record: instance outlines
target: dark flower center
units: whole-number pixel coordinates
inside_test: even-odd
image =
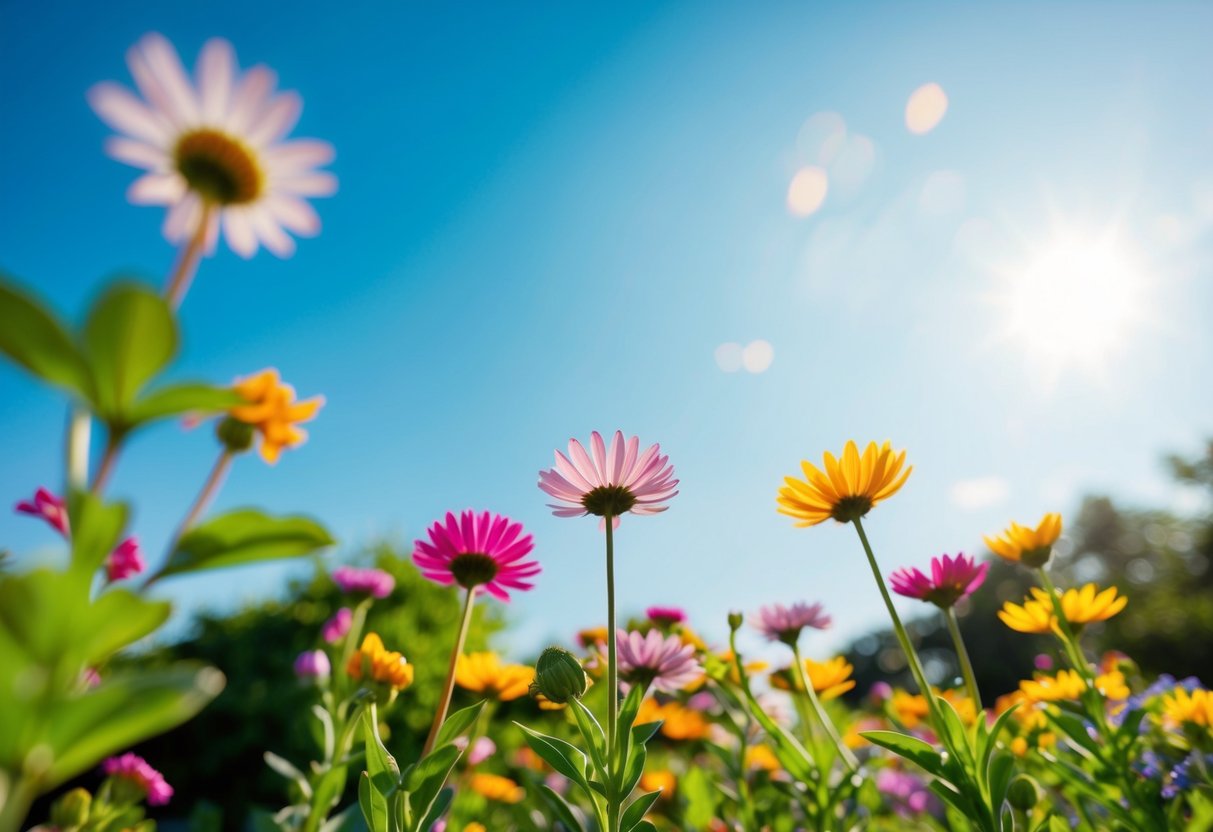
[[[231,205],[253,202],[263,191],[264,177],[254,152],[239,140],[217,130],[201,128],[186,133],[178,140],[174,152],[175,166],[188,183],[190,188],[207,200],[218,205]]]
[[[925,596],[925,600],[943,609],[951,608],[964,595],[964,587],[954,584],[945,584],[928,591]]]
[[[872,503],[869,497],[862,495],[842,497],[833,508],[831,515],[837,522],[846,523],[863,517],[872,509]]]
[[[585,494],[582,499],[582,504],[589,513],[599,516],[605,516],[618,517],[630,510],[636,504],[636,499],[631,490],[623,486],[613,485],[597,487]]]
[[[479,553],[464,553],[456,556],[450,561],[449,570],[460,585],[465,588],[470,588],[490,582],[496,575],[498,571],[498,565],[496,561],[487,555]]]
[[[1045,566],[1050,559],[1052,548],[1051,544],[1037,549],[1025,550],[1021,553],[1020,561],[1026,566],[1032,568],[1039,568]]]

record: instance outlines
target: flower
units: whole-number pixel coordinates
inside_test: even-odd
[[[318,396],[302,401],[296,401],[296,393],[291,385],[282,383],[276,369],[270,368],[237,380],[234,385],[235,392],[247,400],[248,404],[230,409],[230,418],[253,427],[260,433],[259,453],[267,463],[275,465],[283,449],[297,447],[306,441],[308,433],[297,427],[298,423],[312,421],[325,402],[324,396]]]
[[[683,643],[677,635],[663,636],[658,630],[650,630],[647,634],[636,631],[625,632],[621,630],[617,634],[618,667],[620,675],[627,684],[650,685],[655,690],[673,693],[697,678],[703,670],[694,655],[694,647]]]
[[[1162,710],[1164,722],[1173,727],[1190,724],[1213,730],[1213,692],[1202,688],[1197,688],[1189,691],[1182,686],[1177,686],[1162,698]]]
[[[482,736],[475,739],[468,750],[468,764],[474,766],[496,754],[497,748],[496,743],[488,737]],[[466,744],[466,738],[462,738]]]
[[[454,678],[457,685],[465,689],[501,701],[510,701],[525,695],[535,676],[535,670],[529,666],[519,665],[503,665],[495,652],[477,652],[458,656]]]
[[[913,467],[903,469],[906,452],[894,453],[889,442],[879,447],[871,441],[861,456],[854,441],[847,441],[840,461],[829,452],[823,454],[825,473],[807,461],[800,463],[806,480],[787,477],[777,497],[778,511],[797,520],[796,527],[813,526],[832,518],[839,522],[849,522],[863,517],[876,505],[894,494],[903,486]]]
[[[337,610],[324,624],[321,631],[322,637],[326,643],[335,643],[347,636],[352,624],[352,610],[343,607]]]
[[[651,606],[646,611],[646,617],[651,621],[659,625],[669,626],[685,622],[687,617],[685,612],[681,607],[665,606]]]
[[[813,603],[797,602],[789,607],[776,603],[761,607],[757,614],[758,622],[755,626],[769,641],[780,641],[794,646],[803,628],[827,629],[831,623],[831,617],[825,614],[822,603]]]
[[[330,660],[325,652],[321,650],[309,650],[299,654],[294,663],[293,669],[297,677],[303,680],[312,680],[327,679],[331,672]]]
[[[102,767],[105,774],[110,777],[136,786],[146,797],[148,805],[155,806],[164,805],[168,803],[173,794],[173,788],[167,784],[162,774],[149,765],[142,757],[130,752],[106,759]]]
[[[781,767],[777,757],[769,745],[763,744],[754,744],[746,748],[744,763],[747,770],[763,770],[769,773],[778,772]]]
[[[512,804],[519,803],[525,796],[525,790],[516,782],[503,776],[487,773],[476,772],[471,775],[469,786],[472,790],[489,800]]]
[[[1117,588],[1113,586],[1101,591],[1092,582],[1079,589],[1070,588],[1061,595],[1062,611],[1070,625],[1077,627],[1090,623],[1104,621],[1118,614],[1127,604],[1127,597],[1119,596]],[[999,618],[1010,628],[1019,632],[1037,634],[1060,630],[1048,592],[1034,586],[1031,590],[1032,597],[1020,605],[1007,601],[998,613]]]
[[[32,500],[22,500],[16,504],[15,509],[18,513],[42,518],[66,538],[70,535],[70,527],[68,514],[64,501],[43,487],[38,487]]]
[[[1043,566],[1049,559],[1052,547],[1062,532],[1062,519],[1059,513],[1047,513],[1035,529],[1012,522],[1008,528],[996,537],[982,536],[990,550],[1007,560],[1021,563],[1034,568]]]
[[[557,707],[567,704],[570,699],[580,698],[588,688],[588,678],[582,663],[570,652],[558,647],[547,647],[537,660],[530,691],[544,709],[544,702]]]
[[[837,698],[855,687],[856,683],[851,677],[853,666],[841,655],[820,663],[816,662],[811,659],[804,659],[805,672],[809,682],[822,701],[827,701]]]
[[[122,580],[139,574],[146,569],[137,538],[133,536],[121,542],[113,551],[105,562],[107,578],[110,582]]]
[[[360,681],[365,679],[386,685],[393,694],[408,687],[413,681],[414,669],[399,652],[387,651],[379,635],[372,632],[365,636],[360,647],[351,657],[347,665],[346,672],[354,679]]]
[[[954,559],[946,554],[932,559],[930,578],[917,568],[901,568],[890,575],[890,584],[894,592],[904,596],[930,602],[943,609],[950,608],[960,599],[974,592],[984,581],[989,568],[988,562],[977,566],[974,559],[959,553]]]
[[[883,769],[876,775],[876,784],[878,791],[890,798],[898,814],[904,818],[931,810],[937,802],[924,782],[913,774],[893,769]]]
[[[639,454],[639,438],[634,436],[625,441],[622,432],[616,430],[608,450],[600,433],[594,431],[590,441],[592,457],[576,439],[570,439],[567,457],[559,451],[555,452],[555,468],[539,472],[539,487],[558,502],[549,506],[557,517],[570,517],[591,514],[603,517],[610,516],[616,526],[622,514],[651,515],[668,509],[663,504],[677,494],[678,479],[673,479],[673,467],[668,464],[668,456],[660,455],[660,446],[655,444]]]
[[[174,48],[162,35],[149,33],[127,52],[127,62],[143,100],[116,83],[103,82],[88,91],[89,104],[105,123],[122,134],[108,139],[106,149],[113,158],[147,171],[131,185],[127,196],[132,203],[169,206],[162,233],[173,244],[205,232],[208,247],[213,247],[221,223],[228,246],[241,257],[250,258],[261,244],[280,258],[290,256],[296,247],[288,231],[300,236],[315,236],[321,222],[305,198],[331,195],[336,189],[336,178],[316,168],[332,161],[332,146],[312,139],[283,140],[299,118],[303,102],[295,92],[275,93],[276,75],[265,66],[256,66],[241,75],[231,43],[217,37],[206,42],[199,57],[194,83],[185,72]]]
[[[920,694],[911,694],[902,690],[896,690],[888,700],[888,707],[892,715],[908,730],[912,730],[928,717],[931,708],[925,697]]]
[[[1076,671],[1063,669],[1054,676],[1043,675],[1031,680],[1023,680],[1020,684],[1020,690],[1026,702],[1031,703],[1078,700],[1086,689],[1086,683]]]
[[[604,626],[599,626],[584,629],[578,632],[576,638],[579,645],[584,649],[593,649],[606,644],[609,636],[608,628]]]
[[[651,698],[647,698],[642,701],[635,720],[635,725],[641,725],[661,722],[660,733],[668,739],[676,741],[689,741],[706,739],[710,734],[711,725],[705,716],[698,711],[685,707],[676,701],[672,701],[662,704]]]
[[[345,566],[336,569],[332,574],[333,580],[343,592],[382,599],[388,596],[395,588],[395,580],[393,576],[382,570],[374,568],[361,568]],[[334,617],[334,619],[341,615],[340,610]],[[347,621],[344,627],[348,630],[349,622]]]
[[[677,780],[673,772],[667,769],[646,771],[642,774],[638,784],[641,792],[646,793],[660,791],[662,800],[672,798]]]
[[[428,529],[429,541],[416,540],[413,560],[426,578],[442,584],[456,583],[469,590],[482,585],[492,595],[503,601],[509,602],[508,588],[523,591],[534,587],[528,579],[542,571],[539,562],[523,560],[533,549],[533,540],[530,534],[524,535],[522,525],[502,515],[464,510],[458,518],[451,512],[446,513],[445,521],[437,521]]]

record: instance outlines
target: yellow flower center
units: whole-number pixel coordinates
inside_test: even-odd
[[[242,141],[226,133],[211,128],[198,128],[181,135],[174,150],[174,160],[177,170],[186,180],[190,188],[208,201],[220,205],[233,205],[251,203],[263,193],[265,178],[255,152]]]

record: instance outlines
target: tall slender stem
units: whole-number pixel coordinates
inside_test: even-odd
[[[444,689],[439,707],[422,752],[423,758],[429,754],[432,749],[438,733],[446,718],[453,692],[455,675],[458,659],[462,654],[467,633],[470,625],[474,603],[475,587],[467,588],[462,619],[452,654]]]
[[[100,463],[95,473],[91,489],[93,493],[99,495],[106,485],[112,473],[116,460],[121,440],[112,433],[108,437]]]
[[[65,458],[66,480],[65,494],[73,490],[84,490],[87,486],[89,453],[92,419],[88,411],[78,404],[73,404],[70,408],[66,433],[66,451]]]
[[[192,527],[218,493],[229,469],[233,457],[230,451],[224,449],[220,454],[198,495],[180,526],[178,533],[178,537]]]
[[[982,703],[971,661],[960,631],[958,621],[953,607],[948,607],[945,611],[945,617],[969,696],[978,712],[982,710]]]
[[[1075,633],[1065,614],[1062,599],[1043,566],[1037,570],[1044,588],[1049,597],[1053,613],[1058,623],[1063,642],[1071,662],[1076,670],[1091,687],[1093,677]]]
[[[800,685],[806,692],[818,720],[849,770],[853,772],[858,771],[858,760],[842,740],[820,701],[812,684],[805,671],[805,664],[798,645],[794,643],[793,650],[797,676]]]
[[[210,203],[204,201],[202,212],[198,226],[181,251],[170,275],[165,292],[165,297],[171,309],[175,310],[179,307],[192,281],[206,241],[209,226],[214,209]]]
[[[607,736],[608,766],[617,765],[621,767],[626,763],[616,747],[618,730],[619,708],[615,592],[613,538],[614,519],[608,512],[604,517],[606,540],[607,623],[608,633],[608,683],[607,687],[608,707]],[[612,796],[608,798],[608,822],[606,832],[618,832],[620,816],[619,803],[623,796],[615,795],[612,788]],[[612,778],[618,777],[622,772],[610,771]]]

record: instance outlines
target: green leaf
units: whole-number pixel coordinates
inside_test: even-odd
[[[524,733],[524,739],[530,748],[559,773],[589,791],[589,786],[585,775],[586,757],[580,750],[565,741],[539,733],[519,723],[514,722]]]
[[[451,713],[444,722],[439,730],[434,743],[435,747],[443,746],[451,743],[473,725],[485,706],[487,700],[481,700],[473,705]]]
[[[84,361],[67,329],[46,309],[33,298],[4,279],[0,279],[0,351],[15,363],[46,382],[66,390],[86,400],[90,399],[89,374]]]
[[[369,772],[363,770],[359,782],[359,804],[368,828],[369,832],[387,832],[388,823],[387,818],[388,809],[386,799],[373,787]]]
[[[913,762],[928,772],[937,776],[942,775],[943,765],[941,756],[931,745],[920,739],[894,731],[882,730],[859,732],[861,736],[874,744],[887,749]]]
[[[634,726],[632,730],[633,736],[633,743],[641,745],[646,745],[662,726],[663,721],[659,720],[657,721]]]
[[[1000,752],[993,757],[990,767],[989,788],[991,809],[996,817],[999,813],[1006,796],[1014,771],[1014,758],[1010,753]]]
[[[72,570],[87,583],[91,582],[96,572],[117,544],[128,520],[128,507],[121,503],[107,503],[90,492],[73,490],[68,496],[67,503],[71,531],[72,559]]]
[[[704,766],[691,766],[679,784],[679,790],[687,804],[684,816],[685,825],[693,829],[706,827],[710,821],[716,817],[716,800],[707,771]]]
[[[190,413],[206,415],[225,411],[248,402],[230,387],[221,387],[199,382],[189,382],[167,385],[139,398],[123,416],[127,428],[154,421]]]
[[[657,832],[656,827],[650,822],[646,820],[643,820],[632,828],[640,832]]]
[[[449,787],[444,787],[433,801],[429,809],[417,827],[418,832],[430,832],[437,821],[446,811],[453,800],[454,790]]]
[[[363,724],[367,771],[374,791],[385,798],[395,792],[399,784],[400,770],[395,758],[388,752],[380,737],[378,724],[377,709],[373,703],[363,713]]]
[[[580,699],[574,698],[570,704],[570,709],[573,713],[582,735],[590,751],[590,757],[597,775],[603,781],[607,780],[606,759],[606,745],[605,736],[601,727],[593,715]]]
[[[120,282],[110,286],[92,307],[82,331],[82,344],[91,373],[96,406],[101,416],[112,423],[123,423],[124,415],[144,385],[166,366],[176,352],[178,344],[177,327],[171,311],[163,298],[146,286],[129,282]]]
[[[164,567],[156,574],[156,578],[191,572],[230,567],[249,563],[302,556],[335,543],[326,529],[315,521],[303,516],[272,517],[254,509],[238,509],[211,519],[192,528],[181,537]]]
[[[556,816],[557,820],[565,826],[569,832],[584,832],[584,828],[569,805],[562,796],[545,784],[541,783],[537,787],[544,801],[552,810]]]
[[[435,801],[438,797],[461,753],[460,749],[454,745],[448,744],[435,749],[408,772],[405,778],[404,788],[408,794],[408,799],[412,818],[422,819],[428,816]]]
[[[990,760],[997,746],[998,739],[1007,722],[1019,707],[1016,703],[999,715],[992,727],[987,732],[984,727],[980,729],[980,740],[978,749],[979,759],[979,766],[978,773],[988,784],[990,773]],[[979,725],[984,726],[984,719],[979,719]]]
[[[627,807],[622,816],[620,825],[622,831],[627,832],[637,827],[649,809],[661,794],[661,790],[647,793],[640,796]]]
[[[265,751],[262,758],[273,771],[283,777],[296,783],[305,799],[311,800],[313,793],[306,777],[302,772],[286,759],[272,752]]]
[[[621,799],[629,795],[636,786],[643,774],[647,755],[645,747],[642,743],[631,743],[630,753],[626,764],[623,769],[622,777],[618,783],[617,794]]]

